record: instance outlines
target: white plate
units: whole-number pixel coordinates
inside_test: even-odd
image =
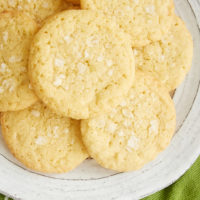
[[[179,178],[193,163],[200,153],[200,31],[199,27],[200,21],[200,0],[175,0],[177,14],[181,16],[186,23],[193,36],[194,42],[194,59],[193,66],[185,81],[176,92],[174,99],[176,105],[177,115],[177,131],[170,146],[165,152],[161,153],[157,159],[147,165],[140,171],[128,173],[118,173],[106,170],[97,165],[94,160],[88,160],[75,170],[67,174],[59,175],[54,175],[40,174],[30,171],[16,161],[8,151],[0,138],[0,192],[17,199],[30,200],[68,200],[72,199],[103,200],[117,199],[130,200],[139,199],[155,192],[169,185]]]

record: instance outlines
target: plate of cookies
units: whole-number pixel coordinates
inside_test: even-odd
[[[5,0],[0,2],[0,101],[1,123],[0,146],[0,192],[15,199],[30,200],[39,199],[43,200],[88,199],[106,200],[117,199],[136,200],[145,197],[166,187],[178,179],[193,163],[200,153],[200,38],[200,0],[194,0],[55,0],[37,0],[33,1],[23,0]]]

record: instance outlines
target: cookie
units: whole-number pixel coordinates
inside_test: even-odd
[[[124,33],[109,17],[106,17],[101,13],[95,11],[75,10],[71,10],[60,13],[49,19],[36,35],[32,44],[29,62],[29,76],[35,91],[42,101],[53,110],[61,115],[77,119],[85,119],[103,112],[109,112],[110,107],[119,104],[121,95],[126,94],[131,86],[134,79],[135,64],[129,36]]]
[[[137,71],[134,83],[128,94],[121,103],[119,107],[113,108],[112,112],[95,117],[87,120],[83,120],[81,124],[81,128],[83,141],[91,157],[95,159],[99,164],[106,168],[122,172],[127,171],[138,170],[150,161],[156,158],[158,154],[166,148],[170,142],[175,131],[176,117],[174,105],[172,100],[165,88],[152,76],[146,73]]]
[[[0,112],[21,110],[33,104],[38,100],[34,93],[29,82],[27,71],[28,59],[30,44],[32,40],[34,35],[38,28],[36,22],[31,18],[22,12],[14,11],[0,13]]]
[[[49,16],[63,10],[64,2],[64,0],[36,0],[32,1],[28,0],[2,0],[0,3],[0,12],[5,11],[3,10],[17,9],[21,11],[25,11],[36,18],[39,23]]]
[[[80,4],[80,0],[66,0],[66,2],[72,3],[76,5],[79,5]]]
[[[2,131],[3,137],[8,147],[14,156],[26,166],[31,169],[42,172],[53,173],[60,173],[67,172],[73,169],[86,159],[88,155],[82,143],[80,135],[80,122],[69,118],[59,116],[53,113],[43,104],[38,102],[32,106],[24,110],[16,112],[9,112],[3,113],[1,119]]]
[[[145,71],[151,72],[167,87],[169,91],[176,89],[184,79],[186,75],[190,69],[192,64],[193,50],[193,43],[192,38],[183,21],[178,17],[174,15],[173,21],[173,25],[169,33],[165,36],[164,36],[162,40],[152,43],[142,48],[134,49],[134,53],[136,57],[136,65],[138,69]]]
[[[174,12],[174,7],[173,0],[115,0],[81,0],[81,8],[85,9],[98,10],[103,10],[106,14],[113,15],[118,23],[127,33],[131,35],[132,39],[132,45],[135,47],[139,47],[144,46],[148,44],[153,41],[157,41],[157,40],[161,39],[164,34],[167,33],[171,25],[171,20],[172,22],[171,16]]]

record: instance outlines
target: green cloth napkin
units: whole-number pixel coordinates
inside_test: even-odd
[[[193,166],[176,182],[172,185],[167,188],[156,193],[150,196],[143,199],[144,200],[200,200],[200,157],[199,157]],[[6,200],[9,199],[0,194],[0,200]]]
[[[199,157],[193,166],[176,182],[172,185],[167,188],[156,193],[150,196],[143,199],[144,200],[200,200],[200,157]]]

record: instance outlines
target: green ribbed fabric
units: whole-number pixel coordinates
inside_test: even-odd
[[[172,185],[167,188],[156,193],[150,196],[143,199],[144,200],[200,200],[200,157],[199,157],[193,166],[176,182]]]

